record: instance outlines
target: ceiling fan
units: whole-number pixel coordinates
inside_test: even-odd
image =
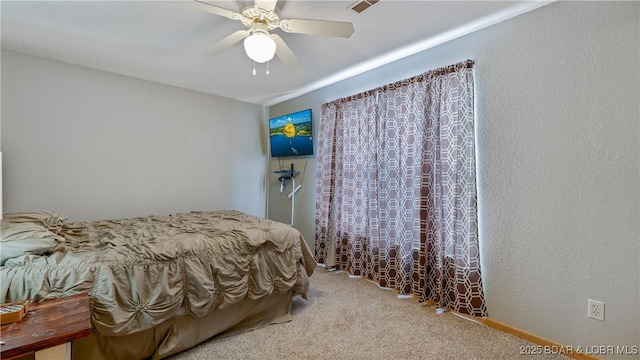
[[[303,19],[280,19],[276,6],[277,0],[255,0],[253,5],[243,8],[238,12],[230,10],[199,0],[194,0],[193,4],[200,10],[231,19],[240,21],[248,28],[233,33],[211,46],[206,53],[210,55],[216,54],[230,47],[244,39],[244,48],[249,58],[259,63],[263,63],[272,59],[275,54],[286,66],[292,67],[298,64],[298,59],[279,35],[270,33],[274,29],[279,28],[285,32],[316,35],[320,35],[349,38],[354,31],[352,23],[335,21]]]

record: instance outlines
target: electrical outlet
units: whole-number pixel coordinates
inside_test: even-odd
[[[605,311],[605,306],[604,302],[588,299],[588,317],[602,321],[604,321]]]

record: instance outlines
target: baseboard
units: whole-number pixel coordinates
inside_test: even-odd
[[[598,358],[585,354],[579,352],[580,350],[574,347],[563,345],[557,343],[541,337],[489,318],[480,318],[464,314],[454,311],[449,311],[453,314],[468,320],[473,321],[512,335],[540,346],[540,348],[525,349],[523,355],[528,355],[532,353],[539,354],[543,354],[548,351],[556,353],[560,353],[571,358],[581,360],[598,360]]]

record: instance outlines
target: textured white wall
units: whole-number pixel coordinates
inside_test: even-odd
[[[52,209],[68,215],[72,220],[88,220],[175,213],[181,211],[221,209],[236,209],[257,215],[264,215],[266,206],[265,176],[266,156],[264,107],[49,60],[19,53],[2,50],[2,145],[4,172],[4,212],[32,209]]]
[[[483,277],[490,318],[566,345],[640,345],[640,3],[636,2],[556,2],[512,19],[307,95],[270,107],[271,116],[310,106],[317,115],[322,103],[421,73],[428,70],[467,59],[475,60],[476,85],[480,224]],[[308,241],[313,242],[315,161],[312,157],[305,182],[309,185],[296,204],[300,226]],[[269,217],[286,218],[288,209],[277,195],[273,178],[269,190]],[[588,297],[606,302],[606,320],[602,322],[586,318]],[[270,170],[278,165],[271,161]]]

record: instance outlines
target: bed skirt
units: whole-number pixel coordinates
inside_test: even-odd
[[[215,310],[201,318],[197,318],[187,315],[171,319],[151,329],[138,333],[122,336],[102,336],[93,331],[89,337],[72,342],[72,360],[155,359],[162,359],[192,347],[213,337],[223,337],[291,320],[291,312],[293,291],[284,293],[276,293],[256,300],[247,298],[226,308]]]

